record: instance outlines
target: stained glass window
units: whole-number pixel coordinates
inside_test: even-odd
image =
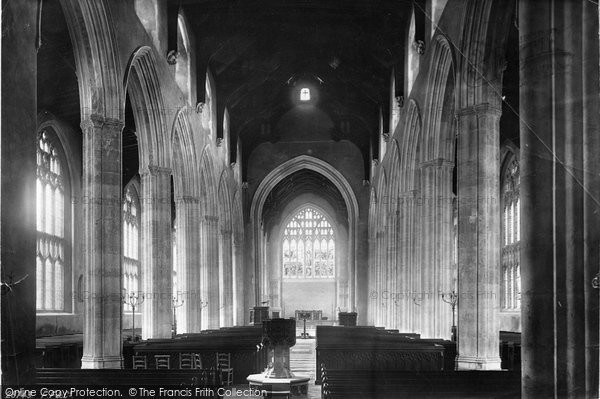
[[[509,162],[504,174],[502,182],[503,222],[502,275],[502,308],[505,310],[516,310],[520,309],[521,298],[520,259],[520,212],[519,189],[520,180],[519,175],[519,165],[517,157],[513,155]]]
[[[282,243],[283,263],[283,278],[335,278],[335,240],[333,228],[327,218],[314,208],[306,207],[297,213],[287,225],[285,229]]]
[[[126,188],[123,203],[123,286],[126,296],[133,292],[137,294],[140,290],[140,259],[139,248],[140,212],[139,199],[136,190],[132,184],[128,184]],[[127,312],[132,310],[130,304],[126,302],[124,308]]]
[[[37,284],[36,295],[36,306],[37,310],[56,311],[64,311],[65,249],[67,245],[65,237],[65,177],[62,164],[58,150],[47,131],[42,131],[38,138],[37,145],[36,203],[36,228],[37,232],[36,275]]]

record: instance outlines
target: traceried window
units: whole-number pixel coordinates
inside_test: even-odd
[[[520,309],[521,299],[520,256],[520,211],[519,188],[520,179],[519,176],[519,164],[516,156],[512,155],[508,162],[503,176],[502,185],[503,223],[502,274],[502,308],[505,310],[516,310]]]
[[[36,206],[37,253],[36,260],[36,276],[37,280],[36,297],[36,309],[46,311],[63,311],[65,306],[65,281],[66,255],[68,243],[65,237],[65,228],[66,182],[65,171],[56,142],[48,131],[42,131],[38,137],[37,148]]]
[[[132,183],[126,186],[123,204],[123,285],[126,296],[133,292],[138,294],[140,290],[140,252],[139,254],[140,209],[139,198],[136,190]],[[127,311],[132,311],[130,304],[126,302],[123,309]]]
[[[306,207],[297,213],[285,227],[282,244],[283,264],[283,276],[290,279],[297,278],[335,278],[335,240],[333,228],[327,218],[318,211],[311,207]]]

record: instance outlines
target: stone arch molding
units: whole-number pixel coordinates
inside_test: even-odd
[[[140,167],[150,165],[155,166],[170,167],[171,144],[169,135],[164,133],[168,131],[165,119],[165,109],[160,83],[156,66],[156,61],[153,51],[147,46],[142,46],[134,51],[127,67],[123,85],[124,91],[129,93],[134,115],[140,147]]]
[[[65,15],[73,47],[79,88],[81,120],[87,120],[92,115],[120,121],[124,121],[124,112],[125,94],[120,83],[119,60],[112,18],[107,0],[60,0],[61,6]]]
[[[357,259],[356,255],[359,208],[355,194],[347,180],[335,167],[320,159],[306,155],[302,155],[284,162],[268,174],[261,182],[253,198],[250,211],[250,220],[252,237],[255,280],[254,300],[258,304],[264,294],[268,292],[268,287],[264,286],[266,266],[261,260],[263,256],[263,251],[261,243],[262,237],[262,226],[261,219],[264,205],[269,194],[278,183],[288,176],[302,169],[307,169],[321,174],[332,182],[340,192],[345,202],[349,220],[348,226],[349,244],[348,252],[352,255],[349,258],[349,307],[353,310],[357,308],[355,280]]]

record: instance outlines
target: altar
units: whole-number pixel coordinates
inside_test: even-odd
[[[295,319],[299,321],[302,320],[312,321],[319,320],[323,320],[322,311],[323,310],[296,310],[295,313]],[[324,319],[327,320],[327,318]]]

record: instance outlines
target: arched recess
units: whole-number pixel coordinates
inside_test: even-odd
[[[418,243],[421,254],[421,282],[422,292],[435,293],[424,297],[421,305],[423,309],[421,331],[423,337],[439,337],[450,338],[452,311],[441,298],[440,293],[449,294],[454,288],[453,251],[453,180],[455,143],[454,74],[452,54],[448,40],[443,35],[439,34],[433,38],[433,53],[429,70],[428,87],[425,103],[424,128],[421,138],[420,157],[417,161],[420,175],[420,189],[422,201],[420,218],[421,238]]]
[[[228,188],[229,174],[226,168],[221,174],[217,193],[218,203],[219,240],[218,247],[219,268],[218,272],[219,282],[219,301],[220,305],[219,310],[220,314],[219,318],[221,327],[232,327],[234,322],[233,307],[233,255],[232,208],[231,196]]]
[[[140,169],[147,166],[170,167],[171,144],[169,135],[164,133],[168,131],[164,115],[165,107],[162,94],[161,87],[156,68],[156,62],[153,51],[147,46],[142,46],[135,50],[131,57],[126,71],[123,85],[130,97],[136,126],[138,133],[140,164]]]
[[[252,253],[254,261],[254,272],[255,288],[253,301],[256,306],[260,305],[261,298],[268,296],[269,289],[264,282],[266,266],[264,260],[263,237],[264,233],[262,223],[263,207],[270,192],[280,181],[291,174],[303,169],[307,169],[321,174],[332,182],[342,195],[348,212],[349,226],[349,244],[348,248],[349,258],[349,310],[353,311],[358,307],[366,306],[367,302],[359,304],[357,300],[356,269],[356,255],[359,209],[356,197],[349,183],[341,173],[328,163],[317,158],[305,155],[301,155],[284,162],[268,174],[261,182],[252,200],[250,211],[250,218],[252,238]],[[366,292],[367,286],[359,287]]]
[[[73,44],[78,79],[81,111],[81,119],[86,120],[92,115],[100,116],[113,120],[124,121],[125,93],[121,84],[118,51],[109,4],[107,0],[60,0]]]
[[[193,296],[200,284],[200,276],[198,268],[200,261],[200,232],[201,202],[199,189],[200,181],[194,142],[189,119],[189,107],[183,107],[178,111],[173,125],[171,139],[173,153],[171,157],[176,220],[175,218],[175,235],[176,257],[173,261],[177,275],[177,292],[173,293],[184,303],[176,310],[178,332],[185,333],[199,332],[201,328],[200,319],[201,306],[197,296]]]
[[[164,115],[165,107],[153,50],[147,46],[142,46],[134,51],[128,64],[122,85],[129,95],[136,127],[139,146],[139,162],[142,191],[142,270],[143,292],[160,292],[171,297],[173,286],[172,273],[164,273],[163,269],[167,264],[172,270],[173,260],[173,231],[171,209],[171,130],[167,127]],[[171,335],[172,317],[171,305],[157,296],[145,299],[142,305],[142,335],[143,339],[154,338],[165,338]]]

